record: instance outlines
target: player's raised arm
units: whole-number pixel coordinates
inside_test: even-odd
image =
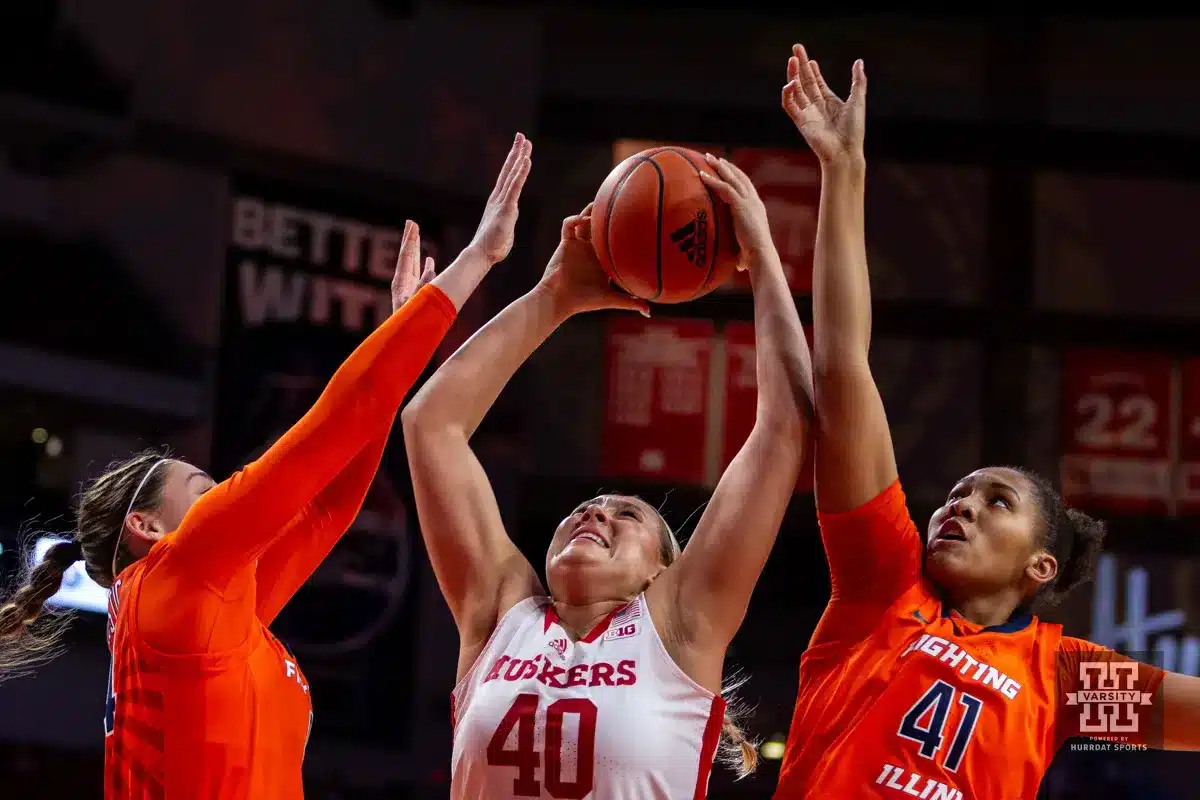
[[[385,427],[438,346],[455,316],[455,308],[441,291],[427,286],[407,306],[377,329],[343,363],[313,407],[263,455],[202,496],[189,511],[171,541],[170,560],[187,566],[188,572],[218,592],[261,555],[300,510],[313,501],[363,447]]]
[[[813,274],[814,326],[813,362],[817,401],[816,450],[816,495],[819,510],[830,514],[853,510],[876,497],[897,479],[897,472],[889,430],[883,406],[868,365],[871,330],[871,302],[864,229],[865,164],[863,149],[866,79],[861,62],[855,62],[851,92],[846,103],[836,97],[822,79],[817,66],[798,45],[788,67],[789,82],[783,91],[783,105],[821,162],[822,184]]]
[[[719,669],[725,649],[742,623],[750,597],[773,545],[788,504],[794,492],[813,410],[811,360],[804,332],[769,229],[765,207],[748,176],[730,162],[708,156],[717,177],[701,172],[709,188],[731,207],[744,266],[749,270],[753,289],[756,357],[757,403],[755,423],[743,447],[728,466],[683,553],[646,591],[652,603],[663,597],[687,644],[721,654],[716,664]]]
[[[402,421],[422,533],[438,580],[459,629],[464,651],[459,673],[469,667],[471,648],[482,645],[498,620],[511,606],[541,589],[535,572],[506,534],[488,478],[467,442],[516,370],[561,323],[574,313],[601,308],[645,308],[643,303],[611,291],[586,237],[590,221],[586,213],[565,219],[561,241],[538,285],[487,323],[442,366],[402,412]]]
[[[312,409],[257,460],[203,496],[189,511],[174,539],[171,558],[188,562],[193,573],[219,592],[247,566],[259,558],[296,514],[317,496],[365,445],[383,431],[444,337],[459,308],[498,259],[492,259],[478,236],[458,258],[366,339],[340,367]],[[529,142],[518,134],[501,174],[505,181],[527,173]],[[485,208],[484,227],[493,209]],[[210,534],[196,534],[200,529],[212,529]]]
[[[270,625],[282,609],[311,576],[356,519],[376,474],[387,440],[386,434],[368,443],[314,500],[297,514],[282,533],[270,545],[259,559],[256,568],[256,614],[263,624]]]
[[[864,227],[865,167],[864,144],[866,77],[861,60],[854,64],[850,95],[844,103],[828,87],[817,66],[797,44],[788,65],[788,81],[782,93],[783,106],[821,162],[822,182],[813,274],[814,325],[813,364],[816,405],[814,444],[816,501],[836,596],[869,595],[880,602],[892,599],[916,580],[919,569],[919,539],[909,517],[898,482],[893,446],[883,404],[867,361],[871,335],[871,302]]]
[[[394,415],[388,418],[376,437],[369,442],[325,489],[291,521],[258,560],[256,571],[256,608],[259,619],[269,625],[283,607],[309,578],[356,519],[375,478],[394,420]],[[409,220],[405,227],[391,288],[393,315],[435,276],[433,259],[428,257],[422,265],[419,225]]]

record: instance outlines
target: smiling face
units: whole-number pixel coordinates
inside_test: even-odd
[[[607,600],[630,599],[642,591],[678,555],[678,547],[666,523],[654,508],[638,498],[620,495],[603,495],[580,505],[558,526],[547,553],[546,572],[551,595],[556,599],[579,605]]]
[[[930,580],[957,601],[979,595],[992,594],[1008,588],[1018,588],[1022,597],[1030,597],[1040,585],[1054,578],[1058,564],[1042,547],[1042,520],[1036,487],[1020,472],[1006,468],[985,468],[972,473],[958,482],[943,505],[931,517],[928,529],[925,570]]]

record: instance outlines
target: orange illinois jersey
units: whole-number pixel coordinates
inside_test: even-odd
[[[801,661],[799,690],[776,798],[838,797],[938,800],[994,800],[1035,797],[1049,763],[1065,738],[1087,731],[1086,707],[1071,706],[1067,696],[1093,665],[1136,663],[1108,649],[1062,635],[1061,626],[1018,614],[1002,625],[983,628],[948,610],[921,576],[922,545],[898,482],[864,506],[843,514],[821,515],[821,530],[831,570],[832,598]],[[1143,698],[1153,695],[1162,679],[1162,670],[1138,663],[1134,687]]]
[[[109,634],[111,665],[106,716],[106,800],[266,799],[289,800],[302,797],[302,764],[313,717],[308,685],[293,656],[266,628],[356,518],[373,480],[397,409],[455,318],[455,307],[437,287],[428,284],[360,345],[335,374],[314,407],[258,459],[199,497],[178,528],[155,543],[148,554],[118,575],[110,593]]]
[[[124,571],[110,594],[110,644],[112,656],[105,717],[106,799],[155,800],[162,798],[302,798],[301,764],[313,720],[308,685],[294,658],[261,622],[252,627],[242,642],[226,651],[192,655],[170,655],[157,651],[139,635],[137,606],[145,600],[144,577],[153,575],[165,548],[156,547],[151,554]]]

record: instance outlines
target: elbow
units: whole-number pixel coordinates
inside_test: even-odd
[[[424,443],[436,445],[437,441],[442,441],[448,436],[466,438],[461,426],[446,418],[445,414],[439,412],[436,404],[431,404],[421,391],[400,413],[401,427],[407,447],[419,447]]]
[[[422,402],[421,394],[419,392],[401,411],[400,416],[403,430],[406,436],[420,428],[422,419],[426,415],[425,408],[426,403]]]
[[[768,412],[759,414],[755,421],[754,431],[767,440],[779,446],[789,447],[796,443],[802,442],[806,434],[808,424],[804,409],[796,405],[792,405],[785,409],[779,409],[776,413]]]
[[[813,381],[816,392],[820,395],[820,387],[861,381],[865,379],[871,380],[867,347],[834,346],[816,349],[813,354]]]
[[[747,443],[753,448],[752,442],[758,443],[761,456],[776,466],[793,463],[798,467],[802,459],[808,436],[809,424],[797,413],[790,414],[759,414]]]
[[[403,431],[407,437],[437,428],[443,423],[438,419],[436,398],[427,391],[428,387],[424,387],[401,409],[400,416]]]

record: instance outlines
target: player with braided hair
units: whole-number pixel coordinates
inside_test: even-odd
[[[406,225],[393,286],[393,315],[359,345],[335,373],[315,405],[262,456],[219,484],[195,466],[151,450],[113,465],[82,492],[75,541],[56,544],[0,610],[0,670],[21,667],[54,651],[59,626],[38,623],[43,603],[56,592],[65,571],[81,556],[92,579],[110,590],[108,639],[112,656],[105,721],[105,798],[222,798],[302,798],[301,768],[312,721],[309,687],[293,656],[267,627],[353,522],[371,485],[399,405],[433,355],[464,302],[493,265],[506,257],[511,247],[520,194],[530,168],[531,144],[518,134],[472,243],[436,278],[429,260],[421,271],[417,225]]]

